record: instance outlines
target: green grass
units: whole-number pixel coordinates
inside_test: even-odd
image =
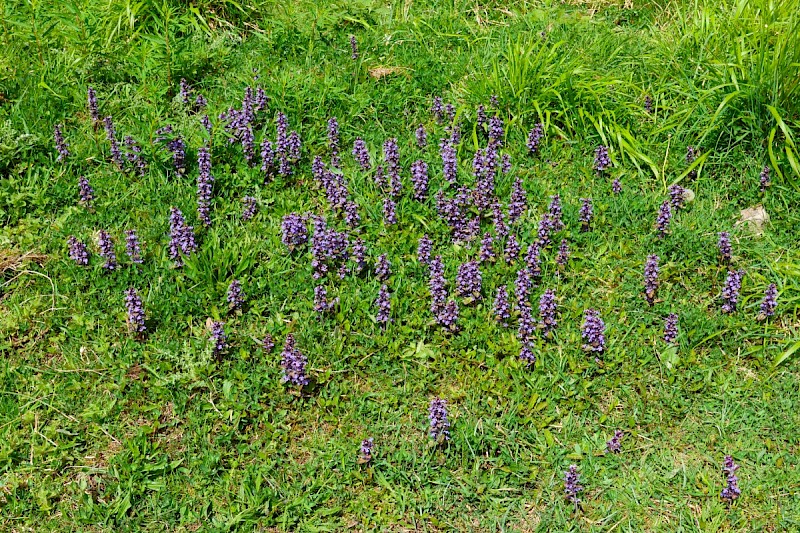
[[[440,530],[475,531],[800,531],[798,306],[800,285],[798,152],[800,47],[797,0],[774,2],[568,5],[556,2],[313,2],[203,2],[193,11],[176,2],[4,2],[0,79],[0,528],[11,531]],[[567,227],[555,239],[568,238],[573,254],[564,275],[556,276],[553,248],[543,252],[543,275],[530,300],[553,287],[559,298],[559,326],[552,341],[537,341],[535,370],[521,364],[515,326],[504,330],[491,319],[495,287],[513,284],[518,266],[483,265],[484,301],[461,309],[460,333],[449,336],[432,324],[426,273],[416,259],[416,242],[424,232],[432,236],[451,284],[459,264],[476,256],[477,247],[453,246],[432,197],[443,184],[437,144],[445,132],[429,113],[432,94],[456,104],[465,129],[458,176],[470,185],[472,155],[485,141],[474,129],[476,107],[499,95],[513,171],[498,178],[497,193],[506,202],[514,175],[523,176],[530,206],[519,227],[521,242],[531,243],[550,194],[561,194]],[[392,323],[384,332],[374,320],[379,283],[372,274],[323,280],[330,296],[342,299],[337,313],[319,318],[313,310],[313,281],[308,251],[289,254],[279,239],[281,218],[291,211],[329,212],[309,170],[313,155],[324,154],[327,117],[340,119],[344,170],[363,219],[358,232],[367,242],[370,260],[385,252],[392,262]],[[255,139],[274,135],[274,112],[283,110],[304,140],[304,156],[295,177],[265,184],[260,170],[246,166],[239,145],[229,145],[215,116],[240,100],[255,68],[271,101]],[[215,131],[212,146],[215,181],[211,228],[199,230],[195,209],[196,150],[208,139],[196,115],[187,114],[175,96],[182,76],[207,97]],[[349,155],[356,136],[365,138],[375,162],[387,137],[398,136],[406,191],[398,206],[398,226],[382,224],[382,194]],[[115,169],[102,128],[94,132],[84,101],[90,84],[97,92],[102,116],[113,115],[120,136],[131,135],[142,144],[151,169],[141,178]],[[728,270],[717,261],[716,238],[722,230],[733,232],[734,267],[747,270],[737,313],[720,314],[718,298]],[[100,228],[112,233],[123,268],[105,273],[95,252],[88,268],[69,262],[65,242],[70,234],[92,244]],[[178,206],[198,229],[199,251],[178,270],[167,256],[169,206]],[[301,395],[281,383],[280,348],[290,332],[308,358],[313,384]],[[669,185],[678,181],[695,191],[696,199],[676,215],[667,238],[657,239],[652,224]],[[586,308],[597,307],[607,324],[608,349],[599,364],[581,350],[580,323]],[[151,143],[158,128],[170,122],[187,139],[189,173],[175,178],[167,155]],[[427,407],[435,394],[449,403],[453,439],[437,449],[427,439]],[[147,309],[149,334],[140,342],[127,333],[123,290],[137,287]],[[648,308],[642,294],[643,261],[652,252],[661,256],[661,287],[656,305]],[[411,200],[408,168],[419,157],[431,165],[430,200]],[[742,497],[730,506],[720,500],[724,454],[738,462]],[[563,471],[578,463],[585,489],[580,513],[563,498]],[[220,362],[211,357],[206,319],[224,319],[231,347]],[[740,210],[762,203],[771,218],[761,237],[736,224]],[[778,314],[766,323],[754,320],[769,282],[780,288]],[[124,229],[137,228],[146,256],[137,268],[123,254]],[[228,313],[224,292],[233,278],[241,279],[248,302],[242,313]],[[603,178],[592,171],[593,150],[601,142],[610,145],[614,168]],[[526,132],[540,119],[547,127],[540,157],[526,156]],[[661,341],[663,318],[672,311],[681,317],[677,350]],[[72,154],[66,163],[56,162],[51,129],[62,122]],[[95,190],[94,210],[77,205],[77,178],[87,175]],[[594,199],[593,231],[579,232],[579,198]],[[358,444],[369,435],[375,439],[375,460],[370,467],[357,464]],[[697,179],[689,180],[684,155],[689,144],[704,154]],[[261,209],[252,222],[240,221],[242,197],[256,196]],[[615,428],[626,431],[620,456],[603,453]],[[429,148],[417,149],[412,132],[420,122],[428,128]],[[759,172],[767,164],[773,168],[771,187],[759,192]],[[259,346],[267,332],[279,345],[268,355]],[[358,37],[361,59],[350,60],[350,34]],[[378,80],[369,73],[378,66],[398,70]],[[610,193],[614,176],[624,184],[620,197]],[[656,103],[652,116],[642,109],[645,95]]]

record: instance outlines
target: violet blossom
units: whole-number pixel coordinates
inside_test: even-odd
[[[366,143],[362,138],[358,137],[354,142],[352,153],[352,155],[363,171],[367,171],[371,169],[371,158]]]
[[[646,261],[644,271],[644,291],[646,300],[651,307],[654,303],[659,284],[658,278],[659,272],[659,257],[656,255],[649,255]]]
[[[56,124],[54,127],[54,139],[57,151],[59,155],[56,160],[59,162],[65,160],[70,154],[68,150],[68,144],[63,137],[62,126],[61,124]]]
[[[206,227],[211,225],[210,212],[210,203],[212,198],[214,178],[211,172],[211,157],[208,148],[204,146],[198,150],[198,164],[199,172],[197,180],[197,209],[198,217]]]
[[[511,307],[508,298],[509,298],[507,286],[503,285],[497,289],[494,301],[494,311],[495,319],[504,327],[508,327],[508,321],[511,316]]]
[[[663,238],[666,234],[669,228],[672,215],[671,205],[669,200],[665,200],[660,207],[656,222],[656,228],[658,232],[658,237]]]
[[[218,359],[228,348],[227,337],[224,328],[224,322],[218,321],[212,321],[210,329],[210,337],[212,344],[212,356]]]
[[[426,233],[418,240],[417,257],[418,261],[422,264],[428,266],[430,265],[431,257],[432,245],[433,245],[432,241]]]
[[[611,163],[608,152],[608,148],[603,145],[599,145],[595,151],[594,167],[597,172],[601,173],[610,167]]]
[[[98,241],[99,255],[106,260],[103,268],[110,270],[116,269],[118,265],[114,248],[114,244],[109,234],[105,230],[100,230],[98,234]]]
[[[584,321],[582,327],[583,348],[585,351],[602,352],[605,350],[605,325],[603,321],[600,317],[599,312],[593,309],[587,309],[584,313]]]
[[[75,237],[70,235],[67,240],[69,251],[69,258],[79,265],[84,266],[89,265],[89,252],[86,245]]]
[[[621,439],[625,433],[620,430],[615,430],[613,437],[607,442],[607,451],[610,453],[620,453],[621,449]]]
[[[508,214],[509,220],[512,225],[527,211],[527,197],[521,178],[517,177],[514,182],[512,187],[512,191],[508,208]]]
[[[579,211],[579,220],[581,223],[581,231],[585,232],[589,231],[593,215],[593,211],[591,198],[581,198],[581,207]]]
[[[376,315],[376,319],[384,328],[391,320],[391,307],[390,296],[387,285],[383,284],[380,289],[375,304],[378,311]]]
[[[427,147],[427,133],[425,128],[423,124],[420,124],[418,128],[415,131],[415,137],[417,145],[421,150]]]
[[[234,279],[230,284],[227,290],[227,301],[231,309],[239,309],[243,306],[244,301],[241,284],[238,279]]]
[[[726,455],[723,462],[723,471],[726,476],[726,487],[721,492],[720,498],[729,503],[730,503],[741,495],[741,491],[738,485],[738,477],[736,476],[736,472],[739,468],[730,455]]]
[[[421,160],[416,160],[411,166],[411,179],[414,191],[414,200],[422,201],[427,197],[428,191],[428,164]]]
[[[296,347],[294,336],[290,333],[286,339],[284,347],[281,356],[281,367],[283,368],[284,374],[282,378],[282,382],[287,382],[293,385],[302,387],[309,384],[309,380],[305,372],[307,363],[307,359]]]
[[[482,263],[487,262],[491,262],[495,261],[496,257],[493,246],[494,239],[490,233],[486,232],[482,238],[480,247],[479,252],[479,262]]]
[[[664,324],[664,333],[663,338],[665,343],[670,344],[675,344],[678,334],[678,322],[679,318],[676,313],[670,313],[666,318]]]
[[[141,250],[139,240],[135,229],[125,230],[126,238],[126,252],[133,263],[139,264],[143,263],[141,255]]]
[[[542,137],[543,137],[543,123],[536,123],[529,133],[527,139],[526,145],[528,149],[530,155],[533,156],[539,153],[539,149]]]
[[[139,335],[143,334],[146,330],[145,321],[146,319],[142,301],[135,288],[131,287],[125,291],[125,302],[128,316],[127,323],[129,331]]]
[[[438,443],[451,439],[449,430],[450,426],[448,419],[447,405],[446,401],[438,397],[434,397],[431,401],[429,407],[429,437]]]
[[[539,306],[540,326],[542,329],[545,336],[549,336],[553,330],[557,327],[557,304],[554,289],[546,289],[539,299]]]
[[[90,184],[88,179],[84,176],[81,176],[78,181],[78,183],[80,202],[87,207],[91,207],[92,202],[94,198],[94,191]]]
[[[721,309],[723,313],[732,313],[736,311],[739,298],[739,293],[741,289],[742,281],[744,274],[744,270],[739,270],[735,271],[729,271],[721,294],[722,304]]]
[[[760,311],[759,318],[762,319],[773,316],[777,306],[777,299],[778,293],[776,283],[771,283],[765,291],[764,297],[760,305]]]
[[[377,260],[375,269],[375,273],[379,281],[386,281],[392,275],[391,264],[388,259],[387,254],[381,254]]]
[[[297,213],[293,212],[284,216],[281,223],[282,241],[285,246],[291,251],[298,247],[304,245],[308,242],[309,234],[306,224],[305,217]]]
[[[250,196],[246,196],[242,199],[243,203],[242,221],[247,221],[251,220],[256,213],[258,208],[256,198]]]
[[[477,300],[481,300],[482,278],[479,266],[477,261],[469,261],[459,266],[456,279],[456,293],[463,297],[468,297]]]
[[[730,240],[730,234],[727,232],[720,232],[718,235],[718,247],[721,257],[723,263],[728,264],[731,260],[731,254],[732,252]]]

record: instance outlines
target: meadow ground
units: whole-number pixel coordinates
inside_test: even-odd
[[[796,0],[738,2],[479,2],[465,1],[251,2],[38,2],[3,2],[0,95],[0,527],[5,531],[408,531],[800,531],[799,251],[800,6]],[[555,290],[558,323],[551,336],[520,334],[516,282],[554,194],[562,198],[564,229],[551,224],[528,299],[534,321],[545,290]],[[310,242],[289,251],[282,241],[284,216],[300,213],[318,252],[326,252],[317,216],[366,245],[366,266],[339,279],[337,257],[326,259],[332,271],[315,280]],[[446,312],[432,313],[429,268],[417,258],[418,239],[426,233],[443,259],[446,301],[458,304],[457,332],[446,331]],[[510,229],[523,248],[509,265],[490,204],[495,193],[506,211],[516,177],[523,183],[528,205]],[[457,271],[476,258],[485,232],[494,236],[498,260],[481,262],[481,300],[458,296]],[[289,334],[308,361],[304,388],[283,382],[282,353]],[[473,189],[462,206],[444,175],[439,142],[451,138],[456,124],[457,185]],[[398,139],[401,192],[375,183],[389,138]],[[590,307],[605,321],[605,350],[586,353],[581,328]],[[690,189],[695,198],[676,209],[662,237],[655,222],[673,184]],[[428,408],[436,396],[447,401],[450,440],[429,438]],[[510,157],[510,170],[474,177],[474,154],[487,148]],[[242,107],[246,87],[263,88],[268,103],[254,106],[238,130],[219,114]],[[133,287],[143,301],[145,334],[131,332],[124,291]],[[644,295],[644,264],[651,253],[659,256],[658,289],[650,306]],[[327,121],[338,118],[342,180],[332,173]],[[303,142],[296,162],[275,127],[280,112]],[[739,222],[741,210],[761,205],[770,216],[760,235]],[[726,454],[737,463],[741,497],[724,501]],[[736,310],[723,313],[729,271],[744,271]],[[418,159],[428,164],[428,195],[414,199],[411,166]],[[513,307],[507,328],[495,319],[494,295],[505,284]],[[574,463],[580,475],[579,507],[565,498],[564,473]],[[169,124],[171,148],[185,142],[186,172],[178,173],[160,130]],[[107,270],[96,240],[104,230],[114,244],[119,268]],[[201,148],[208,146],[214,183],[198,212],[197,184],[206,195]],[[70,235],[88,245],[89,265],[78,265],[67,254]],[[765,292],[773,282],[778,290],[776,314],[758,321]],[[364,171],[350,153],[358,136],[365,141],[373,166]],[[125,254],[126,229],[138,232],[142,263]],[[196,250],[176,222],[169,209],[176,206],[194,228]],[[101,118],[111,116],[122,159],[117,164]],[[346,224],[337,194],[356,204],[361,221]],[[245,305],[231,310],[227,297],[232,280],[240,280]],[[262,170],[261,140],[273,140],[275,168]],[[718,232],[730,232],[731,260],[725,264],[717,248]],[[677,340],[664,342],[664,321],[671,312],[678,316]],[[592,198],[590,231],[581,231],[581,198]],[[374,303],[384,284],[389,292],[389,324]],[[456,119],[431,113],[435,96],[452,105]],[[595,149],[609,147],[611,167],[595,171]],[[359,448],[366,437],[375,439],[371,462],[359,462]],[[544,132],[536,154],[525,145],[537,122]],[[504,125],[500,136],[479,117],[480,106]],[[60,126],[69,154],[59,160],[53,133]],[[321,314],[318,285],[339,302]],[[92,202],[80,202],[80,176],[93,187]],[[562,238],[572,252],[562,269],[556,263]],[[620,453],[607,453],[607,440],[622,430]],[[95,90],[100,123],[86,104],[89,87]],[[222,322],[227,346],[212,339],[213,322]],[[392,267],[383,281],[375,266],[384,253]],[[255,198],[256,214],[243,221],[245,197]],[[170,234],[186,245],[177,267]],[[253,165],[245,160],[248,133],[254,134]],[[386,199],[396,202],[396,224],[386,218]],[[537,357],[533,366],[518,358],[524,345]],[[186,104],[179,91],[182,77],[194,93]],[[418,147],[414,130],[425,127],[428,146]],[[314,156],[321,156],[328,170],[312,172]],[[770,166],[770,182],[762,191],[760,175]]]

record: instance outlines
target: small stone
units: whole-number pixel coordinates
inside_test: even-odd
[[[747,229],[757,236],[763,234],[763,229],[766,224],[768,224],[770,219],[768,214],[762,205],[759,205],[742,210],[740,213],[741,219],[737,223],[737,225],[745,224]]]

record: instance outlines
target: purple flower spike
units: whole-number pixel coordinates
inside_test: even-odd
[[[357,41],[355,36],[351,34],[350,38],[351,52],[351,59],[355,61],[359,58],[359,55]]]
[[[245,196],[243,199],[243,205],[242,220],[246,222],[247,221],[251,220],[256,213],[258,208],[256,198],[249,196]]]
[[[87,91],[87,95],[88,109],[95,128],[100,121],[98,109],[98,105],[95,91],[92,87],[88,87]]]
[[[384,221],[386,225],[392,225],[397,224],[396,209],[396,202],[390,197],[386,197],[384,200],[383,207]]]
[[[227,336],[224,329],[224,322],[218,321],[212,321],[210,329],[210,337],[212,344],[212,355],[217,359],[228,349]]]
[[[391,320],[391,307],[390,296],[387,285],[383,284],[380,289],[376,300],[375,305],[378,310],[376,317],[376,319],[384,328]]]
[[[669,187],[668,192],[670,200],[670,205],[672,210],[676,211],[683,207],[685,190],[683,187],[677,184],[674,184]]]
[[[593,211],[591,198],[581,198],[582,205],[579,211],[579,219],[581,223],[581,231],[585,232],[589,231],[592,220],[593,215]]]
[[[354,142],[352,153],[353,157],[360,166],[362,170],[367,171],[371,169],[371,160],[367,146],[364,140],[359,137]]]
[[[281,227],[283,244],[291,251],[298,247],[305,245],[308,241],[309,233],[306,224],[305,218],[299,214],[293,212],[283,217]]]
[[[122,158],[122,154],[117,141],[115,128],[111,116],[104,117],[104,123],[107,139],[110,143],[110,148],[113,161],[121,171],[124,167],[124,162]]]
[[[611,162],[608,153],[608,149],[605,145],[601,145],[596,148],[595,153],[594,167],[597,172],[601,173],[611,166]]]
[[[117,268],[117,261],[113,242],[109,234],[105,230],[100,230],[98,234],[98,243],[99,253],[106,261],[102,268],[109,270],[113,270]]]
[[[131,287],[125,291],[125,300],[128,316],[127,322],[129,331],[140,335],[146,331],[145,320],[145,315],[142,301],[137,292],[136,289]]]
[[[441,256],[436,256],[429,264],[430,277],[429,278],[429,288],[431,296],[431,312],[437,319],[440,313],[446,304],[447,299],[446,282],[444,275],[444,267]]]
[[[427,133],[425,128],[423,124],[420,124],[418,128],[415,131],[415,135],[417,146],[421,149],[427,148]]]
[[[697,149],[693,146],[689,145],[687,148],[687,152],[685,158],[687,165],[690,165],[696,160],[698,153]],[[697,173],[696,169],[691,171],[687,176],[691,181],[697,177]]]
[[[352,253],[351,257],[355,265],[353,270],[355,274],[360,273],[367,266],[366,259],[366,247],[365,243],[362,239],[358,238],[352,242]]]
[[[244,303],[244,299],[242,293],[242,289],[240,281],[235,278],[230,284],[227,290],[227,301],[229,305],[232,309],[240,309]]]
[[[400,182],[399,173],[400,175],[399,156],[400,158],[398,142],[396,138],[389,138],[384,142],[383,146],[384,162],[386,173],[389,179],[391,189],[397,188],[396,183]],[[393,196],[397,195],[393,190]]]
[[[305,369],[307,364],[307,358],[296,348],[294,336],[290,334],[287,336],[282,355],[281,365],[284,371],[282,382],[288,382],[293,385],[301,387],[308,384],[309,380],[305,373]]]
[[[580,484],[580,475],[576,464],[571,464],[565,474],[564,483],[565,495],[568,501],[576,505],[577,506],[581,501],[578,497],[579,492],[583,491],[583,488]]]
[[[388,259],[387,254],[383,254],[378,257],[376,264],[375,273],[379,281],[386,281],[392,275],[391,264]]]
[[[130,136],[126,136],[124,139],[124,144],[126,151],[125,158],[133,170],[137,172],[139,176],[144,176],[147,169],[147,163],[142,154],[142,150],[138,143]]]
[[[373,458],[373,448],[374,438],[369,438],[362,441],[359,452],[359,457],[358,462],[361,464],[367,464],[371,462]]]
[[[593,309],[589,309],[584,312],[584,320],[582,328],[583,348],[585,351],[589,351],[601,353],[605,350],[605,325],[603,321],[600,317],[599,312]]]
[[[549,213],[544,213],[538,224],[537,235],[537,243],[540,248],[545,248],[551,244],[551,234],[556,226],[556,224]]]
[[[678,334],[678,321],[679,319],[677,314],[671,313],[666,317],[664,325],[664,342],[668,344],[675,344]]]
[[[732,252],[730,240],[730,234],[727,232],[720,232],[719,234],[718,247],[721,257],[723,263],[728,264],[731,260],[731,254]]]
[[[658,278],[659,272],[659,257],[656,255],[649,255],[645,264],[644,273],[644,291],[646,300],[651,307],[654,303],[659,284]]]
[[[198,162],[199,174],[197,180],[197,206],[198,217],[206,227],[211,225],[210,213],[210,204],[212,199],[214,178],[211,173],[211,157],[207,147],[201,147],[198,151]]]
[[[447,405],[446,401],[438,397],[436,397],[431,400],[429,407],[429,437],[438,443],[451,439],[449,430],[450,426],[448,419]]]
[[[457,184],[457,153],[454,144],[448,139],[442,139],[440,142],[440,154],[443,165],[443,173],[444,177],[449,183],[454,185]]]
[[[625,433],[620,430],[615,430],[614,435],[607,443],[607,451],[610,453],[620,453],[621,449],[621,439]]]
[[[741,491],[738,485],[738,478],[735,474],[739,467],[730,455],[726,455],[723,464],[723,472],[725,473],[727,485],[721,492],[721,498],[728,503],[730,503],[741,495]]]
[[[186,225],[183,214],[176,207],[171,207],[170,218],[170,233],[169,256],[175,262],[176,266],[182,266],[183,262],[181,258],[190,256],[196,249],[196,245],[194,231],[194,227]]]
[[[535,332],[536,327],[531,308],[527,301],[523,305],[519,306],[519,313],[517,337],[522,344],[529,344],[532,342]]]
[[[262,141],[261,146],[261,153],[262,163],[261,170],[265,175],[265,180],[268,180],[274,176],[275,170],[275,160],[276,156],[273,144],[266,136]]]
[[[442,123],[444,119],[444,110],[442,98],[436,95],[433,99],[432,104],[431,111],[435,118],[436,118],[437,122]]]
[[[80,201],[83,205],[87,207],[91,207],[92,202],[94,198],[94,191],[90,184],[88,180],[85,176],[81,176],[78,181],[79,193]]]
[[[762,193],[766,191],[766,189],[770,184],[770,166],[765,166],[762,171],[760,175],[760,189]]]
[[[414,198],[419,201],[423,201],[428,195],[428,164],[420,160],[416,160],[411,166],[411,176],[414,192]]]
[[[525,257],[527,268],[531,276],[536,277],[541,276],[541,270],[540,259],[541,247],[536,241],[535,243],[530,244]]]
[[[57,123],[54,127],[54,138],[57,151],[59,154],[56,161],[62,161],[66,159],[70,154],[68,150],[68,144],[64,139],[62,131],[62,125]]]
[[[482,278],[479,266],[477,261],[470,261],[463,264],[459,267],[456,279],[456,293],[463,297],[468,297],[477,300],[481,300]]]
[[[653,106],[653,102],[652,98],[648,95],[646,95],[644,101],[644,107],[645,111],[649,114],[652,114],[654,109]]]
[[[316,286],[314,290],[314,310],[320,314],[333,310],[338,305],[339,301],[338,297],[333,300],[328,300],[326,287],[320,286]]]
[[[164,142],[167,150],[172,154],[173,160],[173,164],[178,174],[184,174],[186,170],[186,144],[180,136],[175,135],[171,126],[168,125],[156,131],[157,135],[155,142],[160,143]]]
[[[513,184],[511,196],[508,208],[508,214],[510,223],[513,224],[527,211],[527,197],[521,178],[517,177]]]
[[[331,155],[331,165],[336,168],[340,168],[339,151],[339,125],[337,120],[335,117],[331,117],[328,121],[328,128],[327,132],[328,138],[328,145]]]
[[[419,239],[417,252],[417,256],[418,260],[421,264],[429,266],[430,264],[432,247],[433,243],[426,233]]]
[[[539,149],[542,137],[543,137],[543,123],[536,123],[529,133],[526,144],[530,155],[534,156],[539,153]]]
[[[508,327],[508,321],[511,315],[510,313],[511,309],[510,304],[508,300],[509,296],[507,287],[504,285],[497,289],[496,295],[494,301],[494,311],[495,319],[504,327]]]
[[[494,239],[490,233],[486,232],[482,238],[480,247],[479,252],[479,263],[491,262],[495,262],[496,257],[493,246]]]
[[[566,267],[570,254],[568,242],[566,239],[562,239],[558,252],[556,260],[556,264],[561,268]]]
[[[530,270],[526,268],[518,270],[515,282],[515,294],[517,305],[520,309],[529,305],[528,298],[533,284]]]
[[[658,232],[658,238],[664,238],[669,228],[672,215],[671,205],[669,200],[665,200],[660,207],[656,222],[656,229]]]
[[[508,264],[511,264],[516,261],[519,255],[520,251],[520,245],[516,238],[515,234],[510,234],[506,242],[505,251],[505,259]]]
[[[438,323],[450,331],[455,332],[458,328],[457,323],[459,316],[459,310],[457,302],[454,300],[449,300],[439,314],[437,318]]]
[[[777,298],[778,294],[776,285],[775,283],[771,283],[766,290],[765,294],[760,306],[760,310],[759,319],[763,320],[774,315],[777,305]]]
[[[89,252],[85,244],[73,236],[69,236],[67,240],[69,251],[69,258],[79,265],[84,266],[89,265]]]
[[[548,212],[547,214],[553,230],[555,231],[559,231],[565,227],[562,218],[562,209],[560,195],[555,193],[554,195],[550,196],[550,203],[548,207]]]
[[[263,337],[262,343],[262,348],[265,353],[271,353],[275,346],[275,343],[272,335],[268,333]]]
[[[506,225],[505,216],[499,202],[495,202],[492,206],[492,221],[495,228],[495,233],[498,239],[501,240],[505,238],[509,235],[509,229],[507,223]]]
[[[526,366],[530,368],[535,365],[537,359],[535,354],[529,342],[524,342],[521,347],[519,357],[519,359],[526,363]]]
[[[502,146],[504,134],[504,127],[503,120],[499,116],[495,115],[489,119],[489,144],[498,148]]]
[[[141,255],[141,250],[139,240],[135,229],[125,230],[126,238],[126,252],[133,263],[140,264],[143,262]]]
[[[179,93],[183,103],[187,107],[191,105],[190,97],[192,92],[186,79],[185,78],[181,78],[179,86],[180,86]]]
[[[721,293],[722,303],[721,309],[723,313],[732,313],[736,311],[744,273],[743,269],[735,271],[729,271],[726,281]]]
[[[618,195],[622,192],[622,188],[620,180],[616,177],[612,182],[612,190],[613,194]]]
[[[557,306],[555,292],[553,289],[546,289],[540,298],[539,305],[540,325],[545,335],[549,336],[553,330],[557,327]]]

